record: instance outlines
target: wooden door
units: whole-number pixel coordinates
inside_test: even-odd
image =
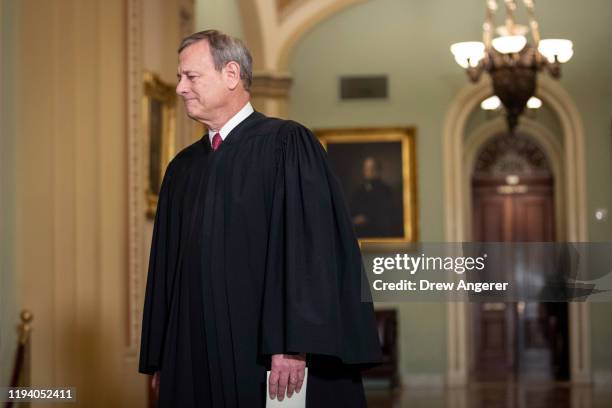
[[[516,310],[510,303],[476,303],[472,305],[473,361],[474,378],[479,381],[506,380],[512,378],[516,370],[515,364]],[[499,192],[496,184],[487,183],[483,184],[474,183],[473,193],[473,241],[488,242],[512,241],[514,217],[513,196]]]
[[[531,302],[513,303],[486,303],[473,305],[473,376],[477,381],[504,380],[518,378],[547,380],[564,377],[567,364],[567,304],[551,304]],[[473,184],[473,241],[535,242],[554,241],[554,207],[552,179],[523,179],[520,184],[510,186],[502,179],[475,180]]]

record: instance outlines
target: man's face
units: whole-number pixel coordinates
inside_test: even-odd
[[[364,178],[368,181],[377,179],[379,177],[378,166],[374,158],[369,157],[364,160],[363,165],[363,172]]]
[[[179,64],[177,73],[178,83],[175,92],[182,97],[188,116],[195,120],[208,124],[214,121],[227,103],[230,96],[229,91],[224,80],[223,70],[219,71],[215,70],[214,63],[207,40],[202,40],[183,49],[179,56]]]

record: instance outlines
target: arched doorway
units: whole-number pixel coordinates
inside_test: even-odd
[[[523,117],[518,130],[527,125],[539,134],[528,132],[533,136],[537,136],[541,146],[545,148],[556,172],[558,183],[555,187],[557,210],[557,219],[563,231],[562,239],[571,242],[587,241],[586,189],[585,135],[581,117],[571,97],[559,84],[546,77],[541,77],[537,94],[555,113],[560,122],[562,135],[562,146],[557,146],[548,131],[541,126],[535,126]],[[490,83],[485,80],[473,85],[467,85],[459,92],[447,111],[442,135],[443,141],[445,229],[445,239],[450,242],[471,241],[471,211],[470,168],[465,166],[473,159],[483,137],[481,129],[477,129],[470,137],[465,138],[466,124],[470,114],[482,100],[490,95]],[[468,382],[471,350],[469,336],[470,313],[468,303],[449,302],[447,309],[447,383],[452,384],[464,384]],[[570,378],[571,383],[589,383],[591,379],[591,345],[589,304],[571,301],[568,305],[569,313]],[[481,126],[503,129],[503,123],[492,123]]]
[[[472,237],[474,241],[513,242],[543,242],[556,240],[554,192],[555,180],[549,158],[535,140],[525,133],[510,134],[503,132],[492,137],[479,148],[471,175],[472,207]],[[502,380],[567,380],[569,375],[568,313],[566,303],[515,302],[511,303],[476,303],[471,305],[472,355],[470,375],[473,380],[479,381]]]

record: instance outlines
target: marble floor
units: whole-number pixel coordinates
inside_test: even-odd
[[[573,386],[567,383],[522,383],[480,383],[461,387],[429,388],[406,388],[394,391],[366,388],[366,392],[369,408],[550,408],[612,408],[612,387]]]

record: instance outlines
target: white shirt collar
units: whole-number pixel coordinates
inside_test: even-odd
[[[218,132],[223,140],[225,140],[227,136],[233,129],[255,111],[250,102],[247,102],[243,108],[238,112],[230,119],[226,122]],[[216,132],[209,129],[209,140],[212,145],[213,136]]]

